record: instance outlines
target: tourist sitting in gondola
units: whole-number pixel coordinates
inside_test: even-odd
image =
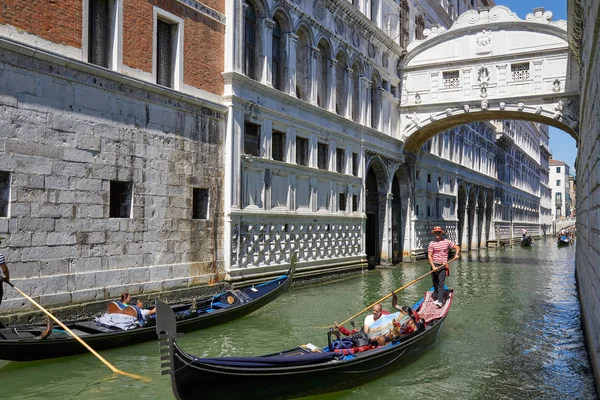
[[[372,314],[366,315],[364,322],[363,327],[361,331],[368,335],[370,341],[375,344],[381,342],[381,344],[385,344],[386,340],[385,338],[380,338],[381,334],[380,332],[370,332],[370,327],[378,320],[384,315],[389,315],[389,311],[382,310],[382,307],[380,303],[378,303],[373,306]],[[339,332],[347,336],[353,335],[359,332],[357,329],[349,330],[336,322],[335,327]]]

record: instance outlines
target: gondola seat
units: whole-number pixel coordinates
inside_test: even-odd
[[[119,314],[123,313],[123,310],[128,306],[118,301],[112,301],[108,303],[108,313],[119,313]]]

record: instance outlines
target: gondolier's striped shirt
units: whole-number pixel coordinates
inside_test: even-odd
[[[5,264],[5,258],[3,254],[1,252],[0,255],[0,265],[3,264]]]
[[[447,239],[444,239],[440,241],[434,241],[436,240],[430,242],[428,248],[428,252],[432,253],[432,259],[434,263],[439,264],[445,264],[448,260],[448,250],[453,248],[457,245],[455,243]]]

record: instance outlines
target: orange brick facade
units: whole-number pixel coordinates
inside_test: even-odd
[[[152,74],[153,30],[153,6],[158,7],[184,20],[184,78],[184,84],[219,95],[223,93],[223,81],[221,76],[224,66],[224,45],[225,25],[175,0],[124,0],[123,5],[123,16],[122,59],[123,65]],[[0,12],[0,24],[12,26],[54,43],[82,49],[83,15],[83,0],[62,0],[57,2],[49,0],[5,0]],[[201,3],[224,14],[224,0],[210,0]]]

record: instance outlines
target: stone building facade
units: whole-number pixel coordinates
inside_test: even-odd
[[[571,206],[570,171],[569,166],[563,161],[551,159],[549,163],[550,169],[550,181],[553,194],[552,197],[552,215],[554,220],[568,218],[571,216]]]
[[[223,59],[197,49],[202,42],[222,55],[225,31],[223,2],[173,1],[73,0],[54,3],[16,0],[0,10],[0,232],[8,238],[3,243],[13,282],[23,291],[39,299],[41,304],[55,306],[114,298],[124,291],[135,293],[156,292],[208,282],[222,263],[223,145],[226,109],[221,104]],[[15,292],[7,290],[2,312],[13,312],[28,308]]]
[[[568,0],[569,33],[571,49],[581,68],[580,102],[581,108],[579,117],[581,137],[578,143],[578,153],[576,161],[577,178],[576,263],[576,278],[581,306],[581,319],[587,342],[587,347],[596,380],[596,389],[600,393],[600,269],[598,262],[600,251],[600,143],[599,137],[600,129],[600,48],[599,32],[600,28],[600,3],[593,0]]]

